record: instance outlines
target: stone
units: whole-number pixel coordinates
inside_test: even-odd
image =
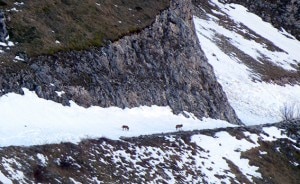
[[[0,41],[2,42],[6,42],[6,39],[8,35],[8,32],[6,26],[5,20],[5,16],[3,12],[1,10],[0,12]]]

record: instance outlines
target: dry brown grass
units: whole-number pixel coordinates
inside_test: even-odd
[[[240,171],[239,167],[238,167],[230,160],[225,158],[225,157],[222,159],[226,160],[227,163],[231,170],[230,171],[236,176],[237,180],[241,182],[242,183],[247,184],[251,184],[251,183],[247,178],[247,177],[243,175],[244,174]],[[237,183],[232,179],[231,182],[233,183]]]
[[[275,142],[261,142],[260,144],[261,146],[250,150],[244,153],[242,153],[242,157],[246,158],[250,160],[250,164],[254,164],[254,165],[259,167],[259,172],[264,176],[262,180],[254,181],[257,183],[275,183],[279,184],[283,183],[288,184],[298,184],[300,180],[300,167],[293,166],[291,162],[290,163],[291,157],[299,162],[300,156],[300,152],[293,147],[291,143],[287,140],[283,141],[279,140]],[[261,155],[258,151],[266,151],[268,154]],[[281,147],[280,151],[275,150],[277,147]]]
[[[37,0],[24,1],[25,4],[17,7],[21,12],[8,12],[7,16],[11,16],[11,21],[7,24],[12,41],[20,43],[10,52],[14,53],[21,52],[25,52],[31,56],[43,54],[51,54],[61,50],[80,50],[95,46],[103,46],[109,40],[115,40],[129,33],[138,31],[143,28],[149,25],[155,20],[155,16],[161,11],[165,9],[169,6],[169,0],[132,0],[128,1],[122,0],[52,0],[43,1]],[[8,5],[1,7],[8,9],[17,6],[8,1]],[[56,40],[60,41],[60,44],[55,43]]]

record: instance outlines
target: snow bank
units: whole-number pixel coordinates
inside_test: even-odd
[[[118,140],[120,136],[138,136],[144,134],[149,134],[176,131],[175,124],[183,124],[183,130],[205,129],[221,127],[233,126],[233,125],[221,120],[206,119],[200,120],[195,118],[191,113],[189,119],[181,115],[174,115],[169,107],[160,107],[156,106],[146,107],[147,106],[128,109],[123,109],[115,107],[106,108],[96,107],[84,108],[72,102],[70,107],[62,105],[58,103],[40,98],[33,92],[23,88],[25,95],[20,95],[12,93],[0,97],[0,146],[19,145],[32,145],[52,143],[59,143],[62,141],[77,142],[84,138],[94,138],[105,137]],[[122,131],[121,125],[129,125],[130,131]]]

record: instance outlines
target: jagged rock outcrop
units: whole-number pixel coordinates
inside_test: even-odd
[[[124,108],[148,105],[170,106],[176,114],[185,111],[194,113],[198,118],[209,117],[227,120],[232,123],[240,123],[228,101],[226,95],[217,81],[212,69],[199,45],[195,32],[192,17],[193,6],[190,0],[171,0],[169,8],[156,17],[156,21],[152,25],[138,33],[123,38],[102,48],[95,48],[85,51],[76,51],[59,53],[52,56],[42,56],[28,60],[23,63],[19,63],[1,68],[0,87],[3,94],[12,91],[22,93],[21,87],[25,87],[35,91],[41,97],[66,104],[70,99],[83,106],[98,105],[103,107],[116,106]],[[58,96],[54,91],[64,91],[63,96]]]
[[[1,11],[0,12],[0,40],[1,42],[5,42],[6,37],[8,36],[8,32],[6,26],[4,13]]]
[[[299,40],[300,40],[300,1],[296,0],[278,0],[274,1],[266,0],[224,0],[221,2],[231,3],[235,3],[240,4],[246,7],[252,12],[260,16],[264,20],[273,24],[276,28],[280,29],[283,28],[294,36]]]

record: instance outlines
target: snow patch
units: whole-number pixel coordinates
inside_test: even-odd
[[[262,151],[259,150],[259,154],[262,155],[266,155],[267,153],[268,152]]]
[[[93,138],[106,137],[112,139],[118,139],[122,136],[128,137],[149,134],[176,131],[175,127],[178,123],[183,124],[183,130],[210,129],[224,127],[232,127],[236,126],[225,121],[206,118],[199,120],[189,113],[190,118],[187,118],[183,115],[175,115],[169,107],[150,106],[152,107],[143,106],[130,109],[128,108],[123,109],[115,107],[104,108],[93,106],[89,108],[85,108],[78,105],[71,101],[69,106],[64,106],[58,103],[40,98],[33,92],[23,88],[25,95],[21,95],[13,93],[9,93],[0,97],[0,121],[1,125],[0,132],[0,146],[21,145],[25,146],[65,142],[71,142],[76,143],[85,138]],[[126,124],[130,127],[130,131],[122,131],[122,125]]]
[[[257,146],[259,144],[254,144],[244,139],[240,140],[237,139],[226,132],[218,132],[214,137],[203,135],[196,135],[192,136],[191,141],[196,143],[200,147],[207,151],[202,153],[202,157],[210,158],[208,159],[198,159],[198,161],[202,162],[206,169],[203,170],[207,179],[206,180],[212,183],[218,183],[222,182],[227,183],[231,183],[229,179],[230,178],[235,176],[231,173],[226,172],[231,169],[230,168],[226,160],[229,160],[235,164],[243,174],[249,181],[253,182],[253,177],[257,178],[261,178],[261,174],[258,171],[258,167],[254,166],[250,166],[248,159],[241,159],[241,153]],[[220,179],[217,175],[225,176],[229,177],[223,177]],[[210,163],[213,159],[214,163]]]
[[[5,184],[13,184],[13,182],[8,178],[0,171],[0,181]]]
[[[19,56],[15,56],[14,60],[15,62],[20,61],[24,61],[24,59]]]
[[[77,181],[74,179],[70,177],[69,180],[74,184],[82,184],[82,183]]]
[[[66,93],[63,91],[55,91],[58,96],[60,97],[64,94]],[[53,86],[54,86],[54,85],[53,84]]]
[[[25,182],[24,173],[18,170],[16,170],[10,165],[14,165],[17,166],[18,169],[22,167],[15,159],[9,158],[2,158],[2,164],[5,170],[9,173],[10,177],[8,177],[12,180],[15,180],[19,182],[20,183],[27,183]]]
[[[48,163],[47,162],[48,158],[47,160],[47,156],[46,158],[43,154],[38,153],[37,156],[37,157],[40,161],[43,166],[47,166]]]
[[[268,141],[275,141],[281,138],[285,138],[289,139],[286,135],[282,133],[282,132],[279,128],[275,127],[265,127],[264,126],[263,131],[269,135],[267,136],[263,134],[261,134],[261,137],[263,137],[263,140]]]

